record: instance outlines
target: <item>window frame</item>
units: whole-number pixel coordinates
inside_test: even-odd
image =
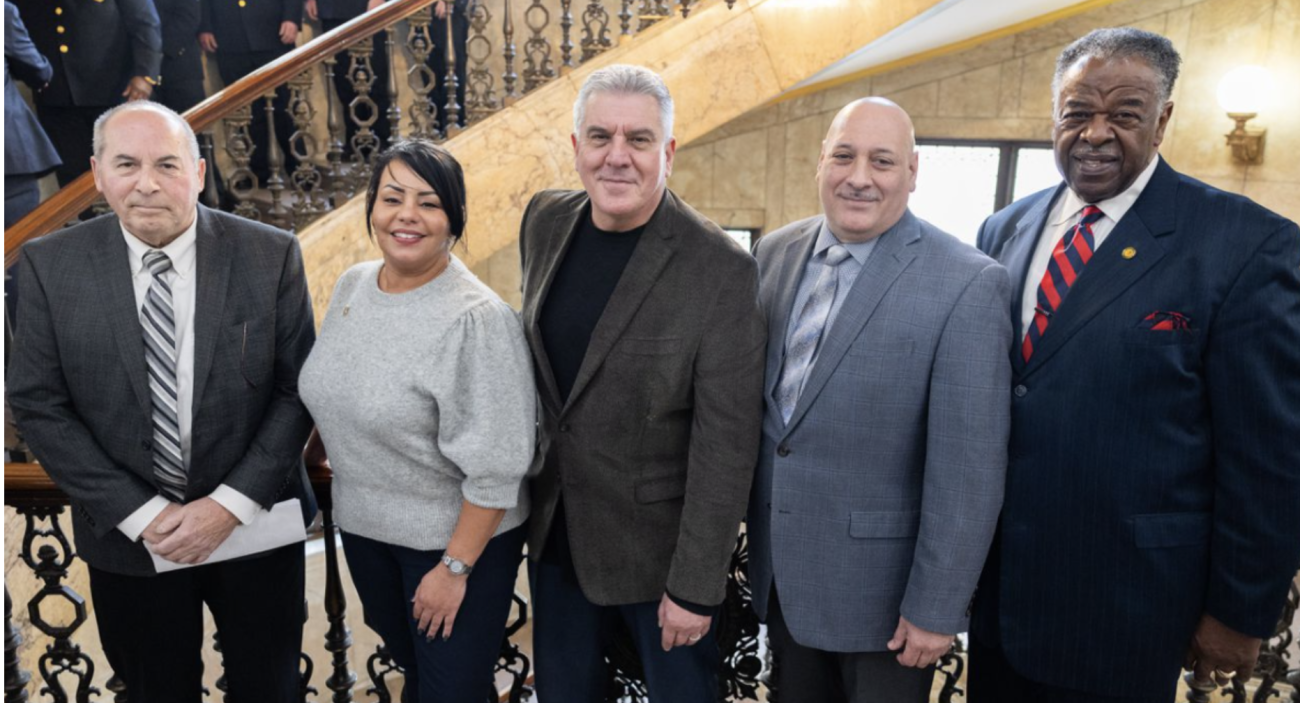
[[[916,138],[916,146],[938,146],[995,148],[999,150],[999,161],[995,193],[994,212],[1000,211],[1012,202],[1016,173],[1016,156],[1018,151],[1025,148],[1053,149],[1052,141],[1038,140],[1008,140],[988,139],[932,138]]]

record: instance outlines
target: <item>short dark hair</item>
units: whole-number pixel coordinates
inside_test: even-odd
[[[1067,46],[1058,57],[1052,84],[1054,100],[1059,93],[1061,81],[1065,73],[1081,59],[1089,56],[1104,59],[1139,58],[1153,68],[1159,76],[1160,103],[1168,102],[1179,73],[1181,57],[1169,39],[1156,33],[1129,27],[1096,29]]]
[[[463,235],[467,219],[466,194],[462,167],[452,154],[444,148],[429,141],[421,139],[406,139],[392,145],[377,157],[367,190],[365,216],[368,236],[373,237],[371,218],[376,201],[382,176],[392,161],[399,160],[433,188],[449,221],[450,237],[453,244],[459,241]]]

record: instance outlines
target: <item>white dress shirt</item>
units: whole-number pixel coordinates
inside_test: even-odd
[[[1023,334],[1027,334],[1035,312],[1038,290],[1054,248],[1066,233],[1078,224],[1083,210],[1088,204],[1067,186],[1050,211],[1044,230],[1036,244],[1024,283],[1021,309]],[[1093,204],[1105,214],[1092,225],[1094,253],[1099,250],[1114,227],[1133,205],[1152,177],[1159,159],[1157,154],[1128,188],[1112,198]]]
[[[170,258],[173,269],[171,283],[177,357],[177,406],[182,458],[187,471],[191,465],[191,430],[194,377],[194,319],[196,292],[196,217],[187,230],[161,250]],[[143,256],[154,249],[122,227],[122,233],[128,248],[128,256],[137,310],[142,308],[153,277],[143,262]],[[141,534],[166,507],[171,501],[158,494],[118,524],[117,528],[133,541],[138,540]],[[261,508],[259,504],[231,487],[222,484],[208,496],[223,506],[244,524],[248,524]]]

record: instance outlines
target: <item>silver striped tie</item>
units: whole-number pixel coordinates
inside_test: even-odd
[[[177,384],[177,345],[172,292],[168,279],[173,270],[172,262],[163,251],[151,250],[142,257],[144,264],[153,277],[141,310],[141,321],[151,396],[153,432],[153,467],[161,493],[172,501],[183,502],[187,480],[180,443]]]
[[[776,390],[776,398],[783,420],[788,423],[799,398],[805,378],[812,362],[834,301],[838,281],[837,268],[849,255],[848,249],[836,243],[826,250],[822,264],[823,268],[810,293],[796,322],[796,326],[789,339],[779,384]]]

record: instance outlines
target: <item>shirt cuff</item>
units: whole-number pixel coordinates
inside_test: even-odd
[[[208,496],[227,510],[239,520],[244,525],[250,524],[254,518],[262,509],[261,505],[226,484],[221,484]]]
[[[144,531],[170,503],[168,499],[160,495],[156,495],[118,524],[116,528],[132,541],[137,542]]]

